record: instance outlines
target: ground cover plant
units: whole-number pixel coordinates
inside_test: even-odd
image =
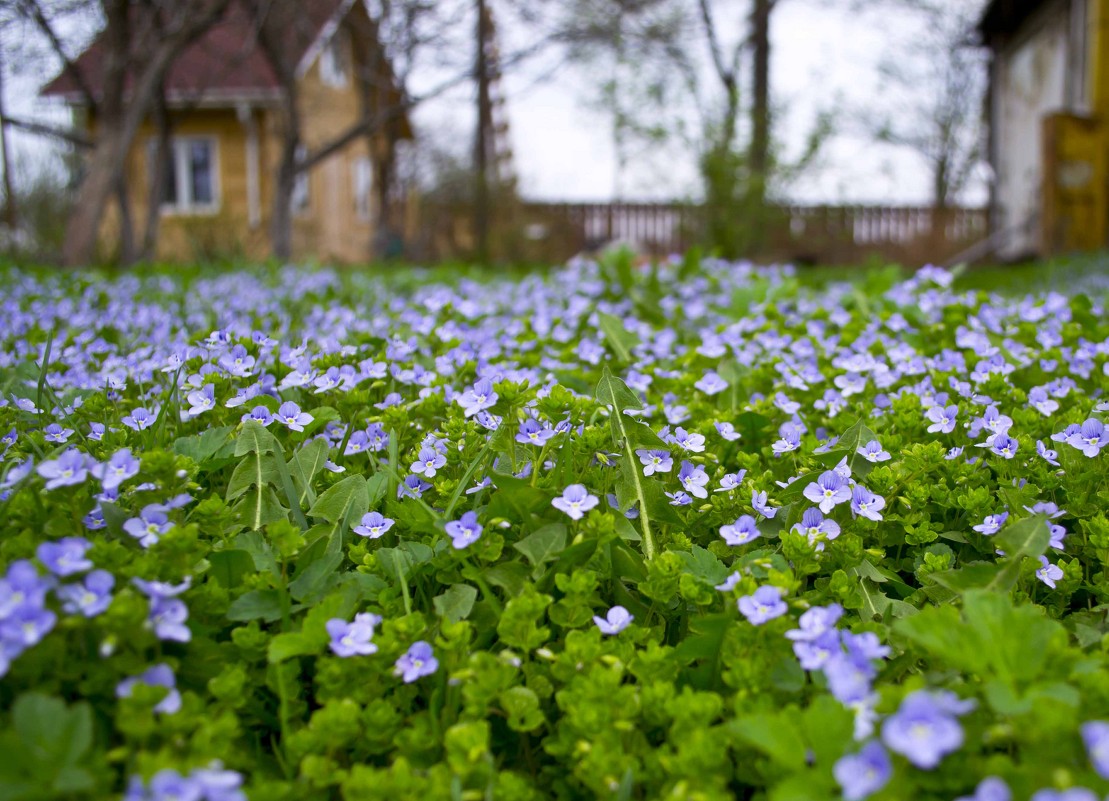
[[[163,274],[104,277],[8,270],[0,291],[0,799],[243,799],[939,799],[1088,801],[1109,792],[1109,433],[1106,429],[1109,339],[1103,296],[1055,293],[1008,296],[958,290],[942,269],[811,288],[788,270],[692,259],[642,271],[619,257],[510,281],[375,278],[296,269],[187,278]]]

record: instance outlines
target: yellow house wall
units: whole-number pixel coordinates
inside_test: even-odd
[[[308,173],[309,189],[308,208],[293,217],[293,258],[310,258],[326,262],[363,263],[369,260],[377,215],[376,200],[371,190],[368,220],[356,213],[354,172],[357,159],[370,154],[366,137],[361,137],[336,154],[313,167]],[[303,142],[309,152],[325,145],[357,122],[362,114],[361,102],[351,74],[352,70],[348,53],[347,81],[345,87],[332,87],[321,81],[319,59],[308,70],[298,86]],[[281,145],[276,130],[276,121],[271,121],[268,149],[273,153],[268,172],[275,175]]]
[[[200,260],[225,256],[264,257],[269,251],[265,228],[265,195],[261,195],[263,222],[253,228],[249,225],[245,129],[233,109],[193,109],[187,112],[172,115],[172,135],[183,137],[208,137],[215,141],[217,207],[214,212],[181,212],[162,210],[155,256],[159,259],[171,261]],[[128,157],[126,172],[135,244],[142,243],[147,217],[152,144],[156,138],[156,129],[145,122],[140,128]],[[105,216],[101,230],[101,247],[107,256],[118,252],[120,223],[118,209],[113,204]]]

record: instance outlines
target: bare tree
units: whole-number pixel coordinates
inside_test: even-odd
[[[124,179],[125,162],[138,130],[164,80],[167,71],[181,52],[220,19],[230,0],[88,0],[82,3],[65,0],[17,0],[22,16],[37,29],[96,120],[95,132],[78,190],[73,214],[69,217],[62,260],[70,266],[87,263],[93,255],[104,210],[113,194],[119,203],[125,243],[131,226]],[[104,25],[95,45],[98,49],[97,76],[79,68],[62,33],[66,16],[75,13],[102,18]]]
[[[926,163],[931,176],[931,202],[940,223],[946,209],[960,198],[983,159],[983,102],[987,84],[986,55],[973,41],[973,32],[983,4],[980,0],[885,0],[865,5],[868,13],[885,15],[897,11],[904,22],[902,39],[892,41],[890,51],[880,66],[884,87],[877,102],[853,115],[862,122],[863,132],[879,141],[912,150]]]

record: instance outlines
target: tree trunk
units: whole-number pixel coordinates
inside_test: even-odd
[[[289,261],[292,256],[292,203],[297,177],[297,154],[300,144],[299,132],[300,128],[296,105],[295,93],[288,91],[289,87],[287,91],[286,105],[283,122],[281,155],[275,186],[274,203],[271,215],[271,235],[272,257],[282,261]]]
[[[9,146],[8,129],[6,110],[3,105],[3,73],[4,65],[0,58],[0,158],[2,162],[0,166],[3,171],[3,186],[5,198],[4,215],[4,221],[10,230],[14,230],[18,223],[18,215],[17,200],[14,193]]]
[[[765,200],[770,164],[770,56],[771,50],[770,35],[770,22],[773,0],[754,0],[752,19],[753,76],[751,116],[750,183],[752,199],[761,202]]]
[[[165,188],[165,163],[170,154],[171,140],[171,128],[165,102],[164,84],[156,97],[152,116],[157,136],[154,147],[149,158],[146,218],[143,230],[143,241],[138,257],[142,261],[150,261],[154,259],[157,251],[157,240],[160,229],[161,209]]]
[[[123,160],[113,152],[119,149],[118,138],[102,127],[99,132],[97,144],[87,162],[85,175],[78,189],[73,209],[67,223],[62,255],[64,264],[73,267],[88,263],[95,249],[103,211],[121,178]]]
[[[489,179],[489,161],[490,135],[492,131],[492,112],[488,63],[486,47],[490,38],[489,19],[486,0],[477,0],[477,48],[475,68],[475,77],[477,84],[477,123],[475,141],[475,159],[474,163],[475,179],[474,223],[475,259],[483,264],[489,260],[489,238],[491,207]]]
[[[115,197],[119,208],[120,220],[120,251],[119,255],[120,263],[124,266],[131,266],[135,263],[136,257],[134,237],[134,228],[127,183],[125,175],[121,174],[115,188]]]

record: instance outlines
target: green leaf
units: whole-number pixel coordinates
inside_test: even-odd
[[[1035,558],[1045,553],[1050,544],[1050,530],[1045,515],[1037,515],[1017,521],[1003,528],[995,537],[999,549],[1004,550],[1006,555],[1001,569],[985,588],[991,590],[1010,590],[1018,580],[1022,563],[1025,558]]]
[[[807,744],[801,730],[799,714],[795,708],[789,708],[775,713],[759,713],[738,718],[731,725],[731,729],[741,741],[770,757],[772,761],[791,771],[798,771],[804,769]]]
[[[315,518],[321,518],[332,524],[340,524],[346,519],[360,518],[369,508],[369,494],[366,479],[357,473],[342,480],[328,489],[309,509],[308,516]]]
[[[228,620],[245,622],[258,619],[268,622],[276,621],[282,617],[283,611],[281,600],[281,591],[275,589],[251,590],[231,603],[228,609],[227,616]]]
[[[690,552],[680,551],[676,553],[683,561],[686,571],[701,581],[711,586],[715,586],[722,583],[729,576],[729,570],[716,556],[701,546],[693,545]]]
[[[652,530],[652,518],[658,508],[657,495],[648,491],[635,454],[636,444],[632,441],[630,433],[639,429],[651,430],[637,422],[629,422],[625,410],[642,408],[640,401],[621,379],[612,376],[606,365],[596,391],[596,397],[599,402],[609,407],[614,440],[623,451],[617,486],[618,503],[625,509],[629,501],[634,500],[639,504],[644,553],[646,560],[652,560],[656,550],[654,534]]]
[[[250,531],[256,531],[260,530],[269,523],[287,519],[287,510],[281,504],[273,488],[267,485],[260,487],[251,487],[233,509]]]
[[[208,429],[196,436],[179,438],[173,443],[173,451],[179,455],[186,456],[194,461],[197,465],[202,465],[217,456],[229,441],[234,428],[229,426]]]
[[[433,598],[433,604],[437,613],[451,622],[455,623],[468,617],[477,598],[477,590],[470,585],[462,584],[454,584],[445,592]]]
[[[628,363],[632,361],[632,349],[640,343],[637,336],[626,329],[620,319],[610,314],[598,310],[597,315],[600,329],[606,342],[621,362]]]
[[[255,563],[250,553],[244,550],[236,549],[226,549],[209,553],[210,572],[214,579],[223,586],[228,588],[237,587],[242,581],[242,577],[255,571]]]
[[[288,468],[298,489],[297,503],[312,505],[316,502],[317,497],[312,485],[313,478],[323,469],[328,457],[329,449],[327,443],[322,439],[313,438],[297,451],[288,463]]]
[[[38,693],[26,693],[15,700],[11,710],[13,730],[0,734],[0,743],[4,756],[0,761],[0,799],[45,799],[89,791],[93,785],[92,775],[81,764],[87,757],[93,743],[92,708],[84,701],[69,707],[60,699]]]
[[[273,435],[262,425],[252,420],[247,420],[241,424],[241,431],[235,445],[234,456],[240,457],[250,453],[261,454],[265,453],[282,452],[282,447]]]
[[[270,453],[252,453],[238,464],[233,472],[225,494],[226,501],[230,501],[239,497],[253,487],[263,487],[268,485],[279,486],[281,479],[281,475],[278,466],[281,457]]]
[[[313,655],[322,652],[330,641],[326,628],[327,621],[333,618],[350,619],[359,598],[358,588],[349,585],[339,591],[327,596],[309,610],[305,617],[300,631],[280,634],[276,635],[270,642],[268,657],[270,663],[275,664],[296,656]]]
[[[482,574],[489,583],[502,588],[511,597],[519,594],[527,584],[530,572],[526,566],[517,560],[494,565],[486,569]]]
[[[565,524],[555,523],[544,526],[528,536],[513,544],[513,548],[522,554],[535,569],[554,559],[566,548],[568,534]]]

